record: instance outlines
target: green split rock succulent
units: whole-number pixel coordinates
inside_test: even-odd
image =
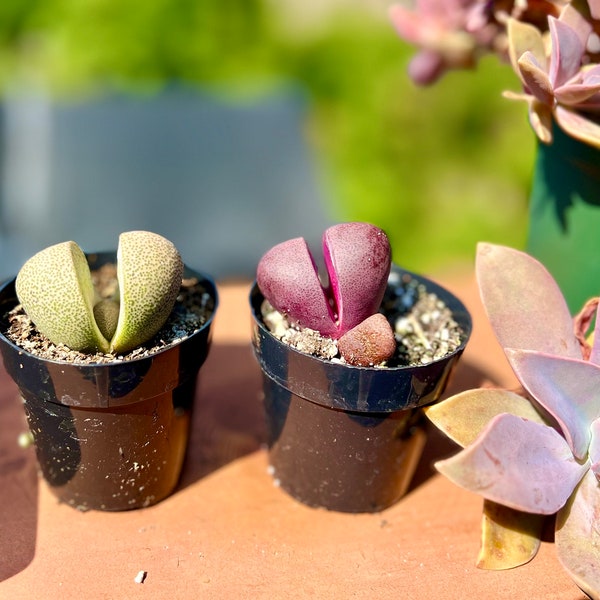
[[[84,352],[125,353],[141,345],[154,336],[165,323],[173,308],[182,282],[183,262],[175,246],[161,235],[144,231],[132,231],[120,234],[117,255],[118,289],[112,298],[101,299],[94,288],[88,263],[84,253],[74,241],[68,241],[46,248],[27,261],[21,269],[16,280],[16,294],[25,311],[40,332],[56,344],[63,344],[73,350]]]

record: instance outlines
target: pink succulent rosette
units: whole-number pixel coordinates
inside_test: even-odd
[[[438,462],[436,468],[456,484],[485,498],[481,549],[477,566],[490,569],[510,568],[526,563],[536,555],[546,515],[556,515],[555,543],[559,560],[578,586],[592,598],[600,598],[600,486],[600,324],[597,320],[590,344],[584,335],[599,302],[593,300],[574,320],[556,283],[542,264],[525,253],[505,247],[483,243],[478,246],[476,271],[481,297],[494,332],[524,390],[523,394],[497,389],[479,389],[463,392],[427,409],[427,416],[464,449],[455,456]]]
[[[569,136],[600,148],[600,64],[600,0],[540,0],[536,2],[520,2],[509,0],[414,0],[411,9],[402,4],[391,6],[390,17],[400,37],[417,47],[417,52],[409,64],[409,76],[418,84],[432,84],[448,70],[474,67],[481,56],[492,53],[509,60],[522,85],[520,93],[506,92],[506,97],[524,100],[528,103],[530,122],[538,138],[545,143],[551,143],[553,119]]]

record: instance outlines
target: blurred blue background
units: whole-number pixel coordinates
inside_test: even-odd
[[[325,226],[342,220],[367,220],[384,228],[391,237],[396,262],[414,271],[438,271],[458,261],[471,261],[478,239],[521,246],[525,237],[527,197],[535,144],[522,106],[503,99],[500,91],[518,86],[511,69],[492,58],[483,61],[476,72],[452,73],[430,89],[417,89],[408,79],[405,68],[413,50],[397,38],[387,17],[388,2],[345,0],[130,0],[2,0],[0,11],[0,278],[12,275],[31,254],[50,244],[73,238],[87,251],[114,249],[120,231],[150,228],[174,241],[188,264],[220,278],[252,277],[259,257],[273,244],[300,234],[316,245]]]

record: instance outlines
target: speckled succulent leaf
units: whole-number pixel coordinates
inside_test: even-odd
[[[555,541],[556,549],[559,561],[575,582],[589,597],[596,600],[600,598],[600,531],[598,527],[600,520],[600,497],[597,479],[590,470],[581,481],[576,491],[562,509],[558,512],[556,520]]]
[[[316,266],[304,238],[295,238],[276,245],[263,255],[257,267],[257,283],[262,293],[274,308],[289,317],[292,322],[296,322],[306,327],[319,331],[324,335],[334,337],[337,331],[334,313],[319,279]]]
[[[538,514],[553,514],[563,506],[589,467],[589,461],[582,464],[577,462],[564,438],[552,428],[509,414],[503,414],[493,418],[475,442],[453,457],[436,463],[436,468],[445,476],[458,485],[493,501],[515,509]]]
[[[513,509],[485,499],[484,504],[481,531],[481,545],[476,564],[478,568],[489,570],[502,570],[514,568],[525,564],[534,558],[537,553],[541,543],[541,538],[547,515],[537,515]]]
[[[572,318],[564,298],[556,282],[541,263],[525,253],[511,248],[481,242],[477,248],[476,271],[480,294],[491,325],[500,344],[505,348],[518,348],[543,352],[575,358],[581,358],[581,349],[573,331]]]
[[[572,359],[535,352],[520,350],[508,349],[507,353],[514,371],[521,382],[538,403],[556,419],[573,453],[578,459],[583,459],[587,453],[590,440],[590,423],[599,416],[600,406],[600,367],[587,361]]]
[[[502,413],[510,413],[541,424],[547,423],[527,399],[522,396],[508,390],[483,388],[461,392],[443,401],[424,408],[425,415],[442,431],[451,439],[463,447],[467,446],[472,443],[493,418]]]
[[[39,331],[56,344],[64,344],[72,349],[86,352],[99,350],[104,351],[108,350],[108,343],[98,328],[93,315],[94,293],[88,264],[85,255],[74,242],[70,241],[51,246],[41,251],[28,260],[19,271],[15,284],[17,296],[24,309]]]
[[[104,337],[109,340],[112,339],[115,333],[118,321],[120,309],[119,303],[112,299],[108,298],[102,300],[95,304],[93,311],[94,317],[99,329]]]
[[[117,270],[120,298],[120,310],[116,331],[111,343],[111,351],[115,353],[124,353],[144,343],[154,336],[164,324],[171,313],[181,286],[183,271],[183,263],[178,251],[170,241],[155,233],[144,231],[132,231],[120,234],[117,257]]]
[[[338,314],[338,337],[377,312],[381,303],[386,287],[391,265],[391,251],[388,238],[382,230],[367,223],[352,222],[340,224],[329,228],[323,233],[323,246],[325,263],[329,276],[331,291]]]
[[[279,311],[287,315],[293,323],[316,330],[329,337],[338,338],[378,310],[386,287],[391,264],[391,254],[388,238],[381,229],[367,223],[343,223],[330,228],[323,234],[323,252],[330,283],[330,290],[324,289],[319,278],[315,262],[303,238],[296,238],[279,244],[270,249],[260,260],[257,269],[257,283],[265,298]]]

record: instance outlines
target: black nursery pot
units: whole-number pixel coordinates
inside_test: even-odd
[[[8,327],[7,313],[17,304],[14,279],[0,287],[0,346],[5,368],[19,388],[41,471],[52,491],[61,501],[82,510],[93,509],[113,511],[133,509],[153,505],[168,496],[178,483],[187,446],[190,421],[199,369],[208,355],[211,337],[211,325],[218,301],[216,286],[208,276],[185,268],[184,277],[196,277],[208,294],[212,313],[200,329],[185,339],[147,357],[104,364],[79,364],[43,359],[12,343],[4,334]],[[88,254],[91,269],[116,260],[116,253]]]
[[[265,415],[267,424],[270,468],[276,483],[297,500],[310,506],[345,512],[376,512],[389,507],[406,493],[422,453],[426,438],[422,407],[433,403],[439,399],[471,333],[472,320],[465,306],[448,291],[428,279],[393,266],[390,281],[397,277],[409,277],[425,285],[427,291],[435,293],[451,310],[463,333],[462,344],[454,352],[426,365],[383,368],[358,367],[318,358],[298,351],[274,337],[261,321],[261,305],[264,299],[256,283],[252,288],[250,300],[253,317],[253,348],[263,373]]]

